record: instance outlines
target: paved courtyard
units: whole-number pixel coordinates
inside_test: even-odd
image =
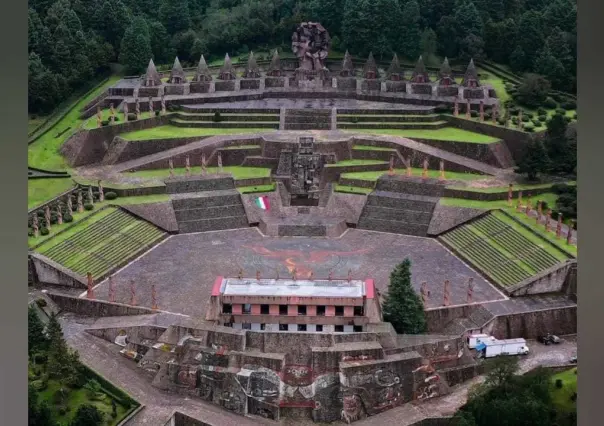
[[[258,270],[262,277],[289,277],[295,268],[298,277],[308,277],[312,271],[315,278],[327,278],[331,272],[334,278],[346,278],[349,270],[353,279],[374,278],[377,290],[387,290],[390,271],[407,256],[411,259],[413,284],[418,292],[423,281],[427,282],[431,293],[428,307],[437,307],[443,304],[443,283],[446,278],[451,282],[451,305],[467,303],[467,278],[474,277],[473,303],[506,299],[498,290],[434,239],[405,236],[351,229],[339,239],[292,237],[287,238],[263,237],[255,228],[172,236],[114,275],[117,302],[128,303],[131,297],[130,288],[131,279],[135,284],[137,305],[152,307],[152,286],[155,285],[156,299],[160,310],[194,316],[204,316],[212,286],[217,276],[236,276],[241,269],[246,277],[255,277]],[[106,281],[96,286],[95,297],[108,300],[109,285]]]

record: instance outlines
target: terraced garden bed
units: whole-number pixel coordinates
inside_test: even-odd
[[[68,190],[74,187],[74,184],[72,180],[67,178],[46,178],[44,179],[28,179],[28,209],[38,206]]]
[[[384,161],[379,160],[359,159],[354,159],[350,160],[343,160],[336,163],[331,164],[327,164],[324,166],[329,168],[333,167],[344,167],[353,166],[376,165],[386,165],[389,163]]]
[[[120,209],[108,208],[78,224],[68,231],[42,245],[36,251],[81,275],[85,275],[89,271],[95,279],[117,267],[126,260],[133,258],[164,237],[165,232],[145,221],[140,220]]]
[[[448,232],[440,237],[442,241],[456,250],[458,254],[471,263],[498,284],[504,287],[512,286],[567,259],[566,255],[538,237],[524,230],[500,212],[493,212],[486,216]]]
[[[336,184],[334,188],[335,192],[349,193],[354,194],[366,195],[372,192],[374,188],[365,188],[353,186],[348,186],[344,185]]]
[[[360,128],[347,131],[353,133],[361,133],[404,137],[412,139],[415,138],[462,142],[473,143],[488,144],[498,142],[499,139],[473,132],[451,127],[443,127],[445,128],[431,130],[427,129],[418,130],[414,129],[396,129],[390,128],[378,129]]]
[[[250,186],[238,187],[237,189],[241,194],[256,193],[273,192],[275,189],[275,185],[274,183],[266,185]]]
[[[121,138],[131,141],[139,141],[159,139],[178,138],[185,137],[206,136],[235,134],[260,133],[265,133],[271,129],[263,128],[212,128],[190,127],[181,127],[169,125],[165,125],[152,128],[119,134]]]
[[[260,178],[270,177],[271,168],[235,166],[225,166],[223,169],[223,173],[230,173],[235,180],[241,179]],[[144,178],[160,178],[164,179],[169,177],[169,169],[164,169],[144,170],[133,172],[128,172],[128,176]],[[191,175],[201,175],[201,166],[191,166]],[[208,175],[217,174],[220,170],[216,167],[208,167],[206,168]],[[174,175],[186,175],[186,168],[174,168]]]
[[[341,177],[349,179],[365,180],[370,181],[376,181],[381,176],[388,173],[388,171],[369,171],[367,172],[353,172],[343,173]],[[445,171],[445,180],[470,180],[485,179],[484,175],[468,173],[450,172]],[[440,177],[440,171],[436,170],[428,170],[428,178],[436,178],[436,179]],[[412,176],[422,176],[423,168],[412,168]],[[395,173],[399,175],[406,175],[406,169],[399,169],[395,169]]]

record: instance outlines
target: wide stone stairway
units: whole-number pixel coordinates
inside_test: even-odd
[[[284,130],[330,130],[332,126],[332,109],[286,109],[284,113]]]
[[[438,180],[401,176],[384,176],[378,179],[375,191],[368,195],[367,202],[363,209],[357,227],[363,229],[426,237],[435,207],[444,192],[444,186]]]
[[[234,179],[229,176],[218,177],[214,176],[207,177],[197,176],[195,177],[174,177],[165,181],[167,192],[171,194],[172,204],[180,233],[191,233],[249,227],[249,223],[247,218],[240,194],[235,188]]]

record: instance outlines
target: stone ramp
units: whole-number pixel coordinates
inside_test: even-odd
[[[159,203],[151,203],[127,205],[122,206],[122,208],[139,217],[152,223],[168,232],[178,232],[178,226],[172,206],[170,202],[161,202]]]
[[[462,207],[448,206],[438,203],[435,207],[428,230],[428,235],[432,236],[436,236],[445,232],[455,227],[465,223],[487,212],[485,210]]]
[[[286,109],[284,112],[284,130],[330,130],[332,127],[332,109]]]
[[[172,198],[172,205],[179,232],[184,233],[204,232],[248,227],[249,223],[241,196],[235,188],[233,177],[203,177],[174,178],[166,181],[166,187]]]

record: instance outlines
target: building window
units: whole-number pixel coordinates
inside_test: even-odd
[[[243,323],[242,325],[242,329],[247,330],[251,330],[251,323]]]
[[[227,327],[232,327],[232,323],[224,323],[224,326]]]
[[[355,326],[357,325],[353,326],[353,331],[356,332],[361,332],[363,331],[363,327],[361,326]]]
[[[344,306],[335,306],[335,316],[343,316],[344,314]]]
[[[316,331],[318,332],[322,332],[323,330],[323,325],[316,325]]]
[[[363,310],[363,306],[355,306],[354,309],[354,316],[363,316],[364,314]]]
[[[288,325],[286,324],[279,324],[279,331],[288,331]]]
[[[251,304],[243,304],[243,306],[242,310],[244,314],[251,314]]]
[[[227,314],[232,314],[232,305],[230,304],[223,304],[222,311],[222,313]]]
[[[265,304],[262,304],[260,307],[260,312],[262,315],[266,315],[269,314],[269,305]]]
[[[336,332],[343,332],[344,330],[344,326],[342,325],[335,325],[334,330]]]
[[[299,331],[307,331],[307,327],[306,324],[298,324],[297,329]]]
[[[307,309],[306,310],[306,305],[298,305],[298,315],[306,315]]]
[[[279,305],[279,315],[287,315],[288,313],[288,305]]]
[[[318,305],[316,310],[317,316],[325,316],[326,308],[326,306],[322,305]]]
[[[260,330],[264,331],[265,329],[266,324],[262,323],[261,325],[260,323]]]

